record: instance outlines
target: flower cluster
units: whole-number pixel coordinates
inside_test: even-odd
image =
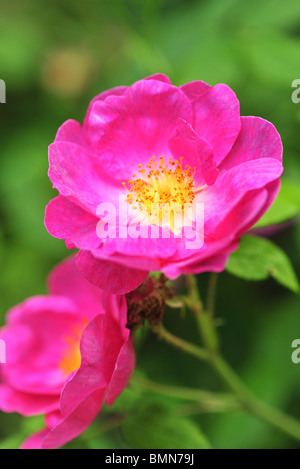
[[[6,344],[7,363],[1,365],[0,409],[6,412],[18,412],[25,416],[45,414],[45,428],[25,441],[22,448],[57,448],[74,438],[86,429],[98,414],[104,402],[111,405],[127,384],[134,368],[135,356],[129,332],[148,319],[159,322],[164,308],[165,281],[161,280],[159,285],[147,281],[140,287],[150,271],[163,272],[161,279],[174,279],[183,274],[223,270],[231,252],[237,249],[240,237],[249,230],[271,205],[279,191],[282,169],[282,147],[280,138],[272,123],[257,117],[240,117],[238,98],[228,86],[220,84],[213,87],[201,81],[195,81],[176,88],[165,75],[157,74],[139,81],[128,87],[122,86],[107,91],[92,99],[82,126],[72,119],[62,125],[49,149],[49,177],[59,194],[46,207],[45,225],[51,235],[64,240],[68,249],[77,249],[78,253],[57,266],[49,276],[49,295],[30,298],[8,312],[6,325],[0,330],[0,337]]]

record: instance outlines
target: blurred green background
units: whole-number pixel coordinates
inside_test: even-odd
[[[47,147],[53,140],[59,126],[68,118],[82,121],[89,102],[95,95],[108,88],[129,84],[145,76],[158,72],[167,73],[176,86],[192,80],[203,80],[212,85],[223,82],[233,88],[241,102],[241,115],[258,115],[273,122],[282,136],[284,148],[284,178],[300,189],[300,105],[292,102],[292,81],[300,77],[300,0],[210,0],[204,1],[188,0],[52,0],[48,2],[40,0],[0,0],[0,78],[7,83],[7,103],[0,105],[0,255],[1,264],[0,285],[0,325],[4,324],[5,313],[9,308],[31,295],[46,293],[46,276],[53,266],[70,254],[62,241],[52,238],[44,227],[44,209],[49,200],[56,195],[47,176]],[[269,279],[261,282],[247,282],[225,272],[219,276],[216,309],[220,324],[219,328],[224,355],[255,393],[263,399],[300,419],[300,366],[291,362],[292,341],[300,337],[300,297]],[[201,427],[214,448],[297,448],[297,443],[255,418],[242,414],[207,414],[175,400],[166,399],[146,392],[139,394],[128,388],[111,409],[105,408],[97,420],[87,432],[66,447],[75,448],[140,448],[146,445],[145,437],[157,432],[160,424],[165,434],[171,427],[188,428],[184,435],[190,435],[190,448],[197,448],[197,438],[193,437],[194,425]],[[163,344],[142,329],[137,344],[137,369],[150,379],[162,383],[216,390],[224,389],[222,384],[206,367]],[[26,436],[41,426],[41,418],[24,419],[15,414],[7,415],[0,412],[0,448],[17,448]],[[300,225],[296,216],[293,222],[272,236],[273,241],[287,253],[299,278],[300,274]],[[169,329],[188,339],[197,341],[194,324],[190,315],[173,310],[166,313],[165,322]],[[112,426],[110,421],[129,408],[139,415],[140,427]],[[165,409],[161,423],[150,421],[152,405]],[[208,277],[205,273],[199,277],[200,291],[205,296]],[[292,214],[300,213],[300,202],[294,196],[288,202],[293,205]],[[173,448],[183,448],[178,441]]]

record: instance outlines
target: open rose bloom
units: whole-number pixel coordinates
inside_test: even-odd
[[[241,117],[237,98],[228,86],[221,84],[212,87],[199,80],[179,87],[173,86],[165,75],[158,74],[139,81],[129,87],[121,86],[102,93],[91,102],[82,125],[70,119],[59,129],[55,141],[49,148],[49,176],[59,195],[49,203],[46,212],[45,224],[51,235],[65,240],[68,248],[79,249],[76,260],[78,268],[89,281],[112,293],[126,293],[141,284],[149,271],[163,271],[168,278],[175,278],[181,274],[223,270],[231,252],[237,248],[240,236],[249,230],[271,205],[279,190],[282,167],[282,144],[278,133],[272,124],[258,117]],[[182,210],[182,217],[172,211],[166,224],[163,210],[173,206]],[[158,203],[160,209],[154,214],[154,208]]]
[[[31,437],[23,444],[23,448],[57,448],[79,435],[88,427],[98,414],[105,400],[110,406],[127,384],[134,367],[135,360],[133,349],[126,326],[127,318],[127,307],[125,298],[121,296],[111,295],[90,284],[77,270],[73,257],[56,267],[49,278],[49,295],[33,297],[9,311],[7,318],[7,323],[0,331],[0,338],[5,341],[7,362],[1,366],[0,401],[0,410],[7,412],[17,412],[25,416],[45,414],[46,428]]]

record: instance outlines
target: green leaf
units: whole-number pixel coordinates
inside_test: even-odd
[[[171,412],[160,406],[152,404],[145,407],[140,408],[138,412],[124,421],[122,428],[124,436],[132,448],[141,449],[211,449],[211,446],[206,437],[195,423],[187,418],[182,418],[172,414]]]
[[[288,179],[283,179],[282,182],[280,191],[275,201],[268,211],[265,214],[253,228],[259,228],[281,223],[289,220],[295,217],[300,214],[300,186],[295,182]]]
[[[299,284],[290,260],[282,250],[268,239],[254,236],[244,236],[241,240],[239,249],[231,254],[230,258],[226,266],[226,270],[232,274],[247,280],[262,280],[271,276],[280,283],[294,292],[299,292]]]

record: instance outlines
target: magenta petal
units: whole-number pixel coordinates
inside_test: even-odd
[[[61,411],[59,410],[45,414],[45,419],[46,427],[48,428],[52,428],[60,423],[61,423],[62,419]]]
[[[99,203],[103,201],[103,186],[106,187],[105,202],[114,202],[119,197],[115,195],[116,189],[119,189],[115,182],[104,172],[99,160],[95,155],[91,153],[88,147],[84,148],[71,142],[54,142],[49,147],[49,177],[52,182],[54,187],[63,195],[87,210],[92,214],[95,214]]]
[[[122,181],[127,181],[138,168],[138,164],[147,164],[152,156],[169,155],[168,142],[174,131],[177,119],[181,117],[191,123],[193,116],[191,104],[185,94],[177,88],[165,82],[152,79],[140,81],[132,85],[122,97],[109,97],[103,102],[97,101],[94,105],[94,110],[88,126],[93,131],[94,148],[101,159],[103,167],[107,173]]]
[[[137,256],[141,258],[147,257],[149,252],[151,251],[153,258],[159,258],[164,259],[172,256],[176,251],[176,238],[168,237],[163,238],[163,234],[170,235],[170,231],[160,229],[159,232],[160,236],[156,238],[151,238],[151,231],[149,230],[149,238],[131,238],[129,235],[128,238],[115,238],[107,239],[102,249],[100,250],[93,250],[94,257],[98,258],[97,253],[101,254],[101,250],[104,255],[110,255],[116,253],[121,253],[131,258]],[[146,270],[141,267],[138,262],[138,266],[143,270]]]
[[[142,271],[124,266],[119,265],[113,262],[96,260],[88,251],[81,250],[77,255],[76,260],[77,266],[82,274],[92,283],[112,294],[124,294],[137,288],[144,280],[149,272]]]
[[[45,437],[48,435],[49,431],[48,429],[44,429],[35,433],[26,439],[22,444],[20,448],[21,449],[42,449],[42,443]]]
[[[246,233],[249,229],[250,230],[253,226],[262,216],[269,208],[272,204],[277,196],[280,189],[281,182],[280,179],[279,179],[272,182],[266,186],[267,197],[264,205],[257,212],[254,218],[252,219],[250,223],[246,224],[244,223],[242,228],[241,229],[237,234],[239,236]]]
[[[179,87],[185,93],[192,103],[198,101],[200,97],[208,92],[212,89],[212,86],[211,86],[206,83],[202,81],[193,81]]]
[[[51,294],[68,297],[75,302],[79,310],[85,319],[90,319],[98,314],[104,314],[104,310],[102,305],[103,301],[103,292],[86,280],[76,267],[75,255],[71,257],[65,260],[53,269],[48,279],[48,287]]]
[[[112,300],[107,302],[107,313],[104,318],[103,325],[103,354],[102,371],[108,384],[109,384],[112,378],[120,352],[123,346],[128,340],[130,331],[126,328],[127,316],[127,306],[125,298],[118,296],[116,300],[123,299],[123,308],[120,304],[121,310],[115,307]],[[125,325],[122,316],[125,311]]]
[[[45,217],[45,224],[46,228],[51,235],[59,239],[66,239],[70,242],[71,241],[74,246],[85,249],[94,249],[99,246],[100,242],[96,232],[97,218],[81,208],[63,196],[58,196],[50,201],[46,208]]]
[[[193,101],[194,117],[194,129],[200,136],[208,141],[213,148],[215,161],[217,165],[222,161],[232,147],[239,133],[241,127],[239,109],[239,103],[234,92],[227,86],[223,84],[218,84],[209,90],[197,99]]]
[[[154,74],[145,78],[145,80],[156,80],[161,81],[166,83],[171,84],[171,81],[167,75],[160,73],[156,73],[158,74]]]
[[[221,222],[217,227],[220,237],[232,237],[234,234],[237,238],[241,233],[245,231],[245,228],[251,227],[255,222],[257,217],[266,206],[268,198],[268,191],[265,189],[261,190],[248,192],[226,217]]]
[[[99,314],[88,325],[83,333],[80,346],[82,361],[80,368],[67,382],[62,392],[60,403],[62,417],[58,424],[50,430],[43,442],[42,447],[47,449],[60,447],[80,434],[91,424],[98,414],[103,404],[107,386],[103,372],[103,363],[105,359],[102,337],[104,333],[103,326],[104,315]]]
[[[236,241],[231,244],[225,249],[224,249],[222,253],[218,253],[215,255],[202,260],[202,261],[195,262],[183,267],[181,273],[186,274],[192,273],[213,272],[222,272],[224,269],[228,260],[230,253],[238,248],[238,242]]]
[[[60,447],[67,443],[78,436],[91,425],[91,424],[97,416],[103,404],[105,395],[105,389],[95,391],[95,392],[90,395],[70,414],[59,424],[48,432],[42,442],[42,449],[55,449]]]
[[[92,213],[95,213],[100,200],[100,195],[97,191],[99,177],[93,166],[93,162],[86,150],[70,142],[55,142],[49,146],[49,179],[53,182],[53,186],[65,197],[71,197],[87,207],[91,209]]]
[[[97,260],[102,261],[110,261],[120,265],[126,266],[131,268],[135,270],[138,264],[139,270],[150,272],[148,271],[160,271],[162,266],[165,262],[164,256],[169,250],[164,251],[162,258],[154,256],[149,257],[149,250],[144,256],[131,254],[129,255],[122,253],[122,249],[114,254],[107,252],[103,249],[98,249],[91,252],[92,256]],[[116,243],[116,245],[113,242],[113,248],[117,245],[119,249],[123,244]],[[132,246],[129,246],[124,252],[131,252]],[[153,245],[155,250],[158,248],[158,242],[157,246]],[[175,253],[171,243],[172,253]],[[149,249],[153,246],[149,245]],[[113,239],[108,241],[114,241]],[[109,244],[107,241],[107,247]],[[112,250],[115,252],[115,249]]]
[[[87,113],[84,120],[84,124],[88,129],[88,124],[90,120],[90,116],[91,112],[94,112],[93,107],[94,107],[94,103],[98,101],[104,101],[107,97],[112,96],[120,96],[124,95],[124,94],[128,88],[127,86],[119,86],[105,91],[101,93],[94,98],[92,100],[88,108]],[[171,84],[171,81],[166,75],[159,73],[152,75],[145,78],[145,80],[154,80],[161,81],[166,83]],[[93,117],[90,121],[94,121]]]
[[[126,86],[119,86],[105,91],[94,97],[90,103],[84,120],[83,126],[87,128],[88,128],[88,124],[90,117],[91,112],[93,112],[93,107],[95,102],[100,101],[104,101],[107,97],[112,96],[121,96],[124,94],[128,87]]]
[[[86,136],[81,125],[75,120],[69,119],[63,124],[61,126],[58,130],[55,140],[57,142],[61,141],[68,142],[72,142],[76,144],[84,146],[88,143]]]
[[[100,314],[91,321],[86,328],[83,333],[80,345],[81,357],[82,362],[80,368],[66,384],[62,392],[60,402],[62,415],[65,419],[69,414],[93,393],[97,390],[102,389],[107,387],[107,383],[103,372],[103,363],[106,358],[104,355],[103,341],[102,337],[104,337],[103,323],[105,315]]]
[[[280,136],[273,124],[259,117],[252,117],[241,117],[241,130],[237,139],[233,147],[222,164],[220,169],[223,171],[227,170],[244,162],[267,157],[282,161],[282,154],[283,150]]]
[[[279,178],[283,170],[282,165],[278,160],[271,158],[263,158],[261,159],[248,161],[227,171],[220,176],[214,185],[207,188],[204,195],[206,218],[205,228],[207,233],[211,234],[215,231],[216,225],[220,223],[242,199],[250,190],[262,189],[271,182]]]
[[[121,333],[122,338],[118,345],[118,350],[115,355],[116,360],[120,350],[120,349],[124,341],[128,339],[129,330],[126,328],[127,320],[127,303],[125,295],[117,295],[105,294],[103,304],[104,308],[107,313],[105,317],[104,323],[107,330],[107,337],[111,339],[111,335],[109,332],[111,323],[106,319],[113,318],[116,322],[118,327]]]
[[[135,366],[135,355],[132,343],[130,340],[127,340],[122,347],[115,365],[114,371],[107,391],[106,397],[106,401],[108,405],[112,405],[117,397],[123,390],[127,385]]]
[[[65,345],[64,339],[74,325],[78,324],[78,312],[73,302],[69,298],[54,296],[31,298],[10,310],[6,326],[1,335],[5,341],[7,352],[7,363],[3,366],[2,375],[3,380],[14,389],[27,394],[48,396],[52,395],[57,397],[60,393],[65,381],[63,374],[58,365]],[[26,405],[30,402],[27,398]]]
[[[107,295],[106,306],[107,313],[104,318],[104,336],[106,339],[104,342],[104,351],[105,361],[103,364],[103,369],[109,383],[106,398],[108,405],[111,405],[117,397],[127,385],[129,379],[135,366],[135,355],[133,346],[129,337],[131,332],[126,328],[127,320],[127,305],[125,296]]]
[[[177,122],[175,135],[169,141],[169,146],[174,156],[177,158],[183,157],[183,164],[187,163],[191,165],[192,168],[196,166],[201,172],[204,182],[209,185],[213,185],[218,175],[218,171],[214,162],[213,155],[213,151],[211,146],[195,132],[190,124],[180,118]]]
[[[59,408],[59,397],[57,396],[38,395],[28,394],[17,390],[5,384],[0,384],[0,409],[4,412],[10,413],[13,412],[17,412],[22,415],[26,417],[45,413],[50,412]]]

